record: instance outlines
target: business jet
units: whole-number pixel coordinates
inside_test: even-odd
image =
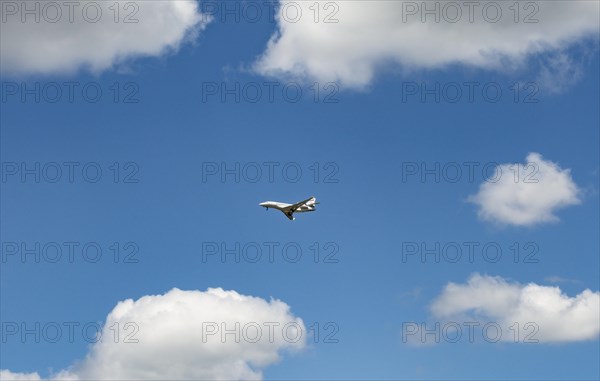
[[[258,205],[265,207],[267,211],[270,207],[271,208],[279,210],[285,214],[289,220],[295,220],[293,214],[297,212],[311,212],[316,210],[315,205],[319,204],[314,196],[308,199],[294,204],[290,204],[278,202],[268,201],[261,203]]]

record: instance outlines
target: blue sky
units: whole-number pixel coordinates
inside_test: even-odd
[[[167,293],[170,289],[201,290],[220,288],[267,300],[278,299],[290,306],[292,315],[321,328],[321,338],[298,351],[281,349],[279,361],[256,367],[268,379],[598,379],[598,329],[582,332],[585,322],[598,322],[598,312],[555,310],[545,292],[557,286],[570,303],[580,303],[585,289],[590,290],[588,305],[598,304],[599,271],[599,72],[597,36],[558,36],[549,49],[506,58],[520,62],[517,69],[498,68],[488,62],[451,59],[432,68],[425,63],[410,67],[393,56],[376,59],[372,78],[362,81],[338,68],[318,72],[300,59],[304,77],[283,65],[276,76],[252,67],[280,25],[263,18],[257,23],[212,21],[190,41],[184,40],[177,51],[150,57],[129,57],[101,70],[88,70],[86,64],[71,72],[41,67],[22,73],[6,64],[2,76],[1,160],[2,164],[1,221],[1,304],[4,341],[8,324],[104,322],[119,301]],[[484,340],[432,343],[403,342],[403,323],[466,321],[498,322],[502,326],[532,311],[540,325],[539,343],[488,342]],[[9,334],[1,348],[1,369],[51,378],[85,358],[93,345],[82,339],[34,342],[33,336],[21,337]],[[541,183],[490,191],[491,205],[468,201],[486,182],[481,167],[526,162],[529,153],[540,153]],[[57,263],[9,254],[10,244],[33,246],[37,243],[96,243],[103,250],[99,262],[84,261],[76,248],[73,264],[63,256]],[[465,82],[498,86],[504,90],[497,103],[488,102],[477,89],[472,102],[464,96],[456,103],[406,94],[407,86],[458,84],[465,92]],[[77,91],[72,103],[64,95],[55,103],[12,95],[10,86],[33,88],[55,82],[63,88],[68,81],[93,84],[104,91],[97,103],[86,102]],[[409,242],[431,246],[467,242],[478,244],[472,263],[464,256],[456,263],[411,257],[403,261],[403,249]],[[271,80],[280,88],[292,85],[302,88],[302,99],[292,104],[276,89],[272,103],[265,95],[257,102],[206,93],[207,86],[257,86],[264,91]],[[258,263],[221,261],[215,256],[203,261],[203,247],[212,242],[230,247],[276,242],[275,259],[271,264],[265,248]],[[473,180],[464,172],[456,182],[406,173],[407,165],[444,166],[477,162]],[[257,205],[267,199],[293,203],[313,195],[321,202],[316,213],[298,214],[293,222],[274,209],[266,212]],[[219,177],[205,172],[213,162],[231,168],[264,168],[256,183],[248,173]],[[520,206],[531,219],[521,222],[515,217],[500,217],[494,207],[523,196]],[[534,104],[514,99],[514,83],[538,85]],[[538,248],[535,263],[514,262],[514,243],[522,250],[529,243]],[[281,248],[290,242],[302,248],[302,258],[294,264],[284,259]],[[491,242],[503,250],[497,263],[484,260],[481,247]],[[53,184],[41,168],[52,171],[54,162],[64,169],[60,180]],[[30,169],[40,162],[40,182],[32,175],[20,178],[22,162]],[[131,90],[136,103],[113,102],[115,82],[121,99]],[[549,63],[555,61],[575,63],[570,76]],[[334,343],[323,342],[327,322],[337,329]],[[337,263],[322,263],[323,256],[335,247]],[[136,347],[143,351],[153,332],[145,331]],[[135,263],[123,263],[124,254],[136,247]],[[466,286],[455,296],[446,286],[450,283]],[[455,315],[435,315],[435,302]],[[75,161],[74,180],[69,181],[65,167]],[[274,179],[269,181],[265,163],[274,163]],[[95,168],[103,170],[98,182],[88,180]],[[335,103],[322,102],[327,91],[333,91]],[[314,81],[321,89],[319,102],[314,102]],[[296,167],[303,171],[297,183],[291,180]],[[115,241],[121,253],[117,264],[113,259]],[[315,242],[321,253],[318,264],[313,259]],[[504,293],[521,297],[505,304]],[[487,206],[491,212],[487,219],[478,213]],[[480,274],[484,281],[471,283],[473,274]],[[556,336],[552,323],[563,322]],[[548,84],[547,69],[556,83]],[[544,211],[556,218],[544,221]],[[15,162],[19,173],[9,174]]]

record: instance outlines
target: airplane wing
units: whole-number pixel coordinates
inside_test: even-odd
[[[282,209],[282,211],[286,216],[289,220],[294,220],[295,218],[293,216],[293,210],[283,211]]]
[[[309,202],[312,201],[316,201],[316,197],[312,197],[310,198],[302,201],[288,206],[281,210],[290,220],[294,220],[293,213],[295,212],[301,207],[305,205]]]
[[[316,198],[314,197],[310,197],[310,198],[300,202],[294,204],[288,207],[290,210],[295,211],[302,206],[306,204],[311,201],[316,200]]]

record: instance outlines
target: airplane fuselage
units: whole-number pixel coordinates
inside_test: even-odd
[[[259,205],[267,208],[271,208],[281,210],[292,205],[292,204],[283,203],[279,202],[268,201],[264,202],[259,204]]]
[[[259,204],[261,206],[266,208],[267,211],[270,208],[276,209],[281,211],[290,220],[294,220],[293,214],[299,212],[311,212],[316,210],[315,207],[317,203],[314,196],[303,201],[293,204],[284,203],[271,201],[267,201]]]
[[[281,202],[268,201],[258,204],[268,209],[271,208],[283,211],[293,205],[294,204],[283,203]],[[296,213],[301,212],[305,212],[314,211],[315,209],[314,205],[303,205],[295,210]]]

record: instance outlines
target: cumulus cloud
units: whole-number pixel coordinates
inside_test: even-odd
[[[558,217],[554,215],[556,209],[580,203],[579,195],[580,191],[572,179],[569,169],[563,169],[557,164],[543,159],[539,153],[529,153],[524,164],[501,164],[496,169],[496,175],[482,183],[477,194],[469,196],[468,200],[479,206],[478,214],[483,220],[519,226],[528,226],[541,223],[558,221]]]
[[[38,1],[32,2],[2,1],[2,26],[0,60],[3,73],[16,74],[38,74],[71,73],[83,68],[97,73],[136,57],[160,56],[168,52],[177,50],[182,42],[193,37],[208,24],[210,18],[200,13],[197,2],[192,0],[146,1],[135,2],[125,1],[84,1],[71,2],[50,2]]]
[[[217,288],[204,291],[183,291],[175,288],[163,295],[145,296],[135,301],[130,299],[119,302],[108,316],[101,333],[102,340],[98,340],[92,347],[86,358],[67,369],[53,375],[52,379],[98,380],[165,379],[193,379],[224,380],[243,379],[256,380],[262,378],[262,369],[280,360],[282,352],[302,350],[306,342],[306,329],[302,320],[292,315],[288,305],[278,300],[267,300]],[[3,369],[2,379],[40,379],[38,374],[13,373]],[[115,326],[120,329],[119,339],[115,340]]]
[[[265,51],[255,64],[255,70],[265,75],[315,79],[322,82],[329,81],[341,82],[344,86],[359,88],[369,84],[380,66],[390,64],[404,70],[441,68],[451,64],[462,64],[479,68],[497,70],[513,70],[524,65],[531,56],[540,53],[560,51],[586,36],[597,36],[599,3],[591,1],[549,1],[521,4],[519,10],[508,8],[514,3],[481,1],[470,7],[468,2],[362,1],[320,2],[317,8],[313,2],[280,0],[281,9],[277,14],[278,30],[269,41]],[[428,14],[426,10],[434,10],[434,14]]]
[[[600,292],[593,292],[588,289],[573,297],[564,294],[559,287],[542,286],[534,283],[524,284],[510,282],[500,277],[475,274],[468,279],[466,284],[449,283],[430,307],[433,315],[439,318],[468,321],[491,322],[498,323],[504,332],[510,332],[510,327],[518,322],[521,338],[531,335],[533,339],[543,342],[565,342],[597,339],[600,332]],[[501,339],[514,340],[514,334],[503,334]]]

